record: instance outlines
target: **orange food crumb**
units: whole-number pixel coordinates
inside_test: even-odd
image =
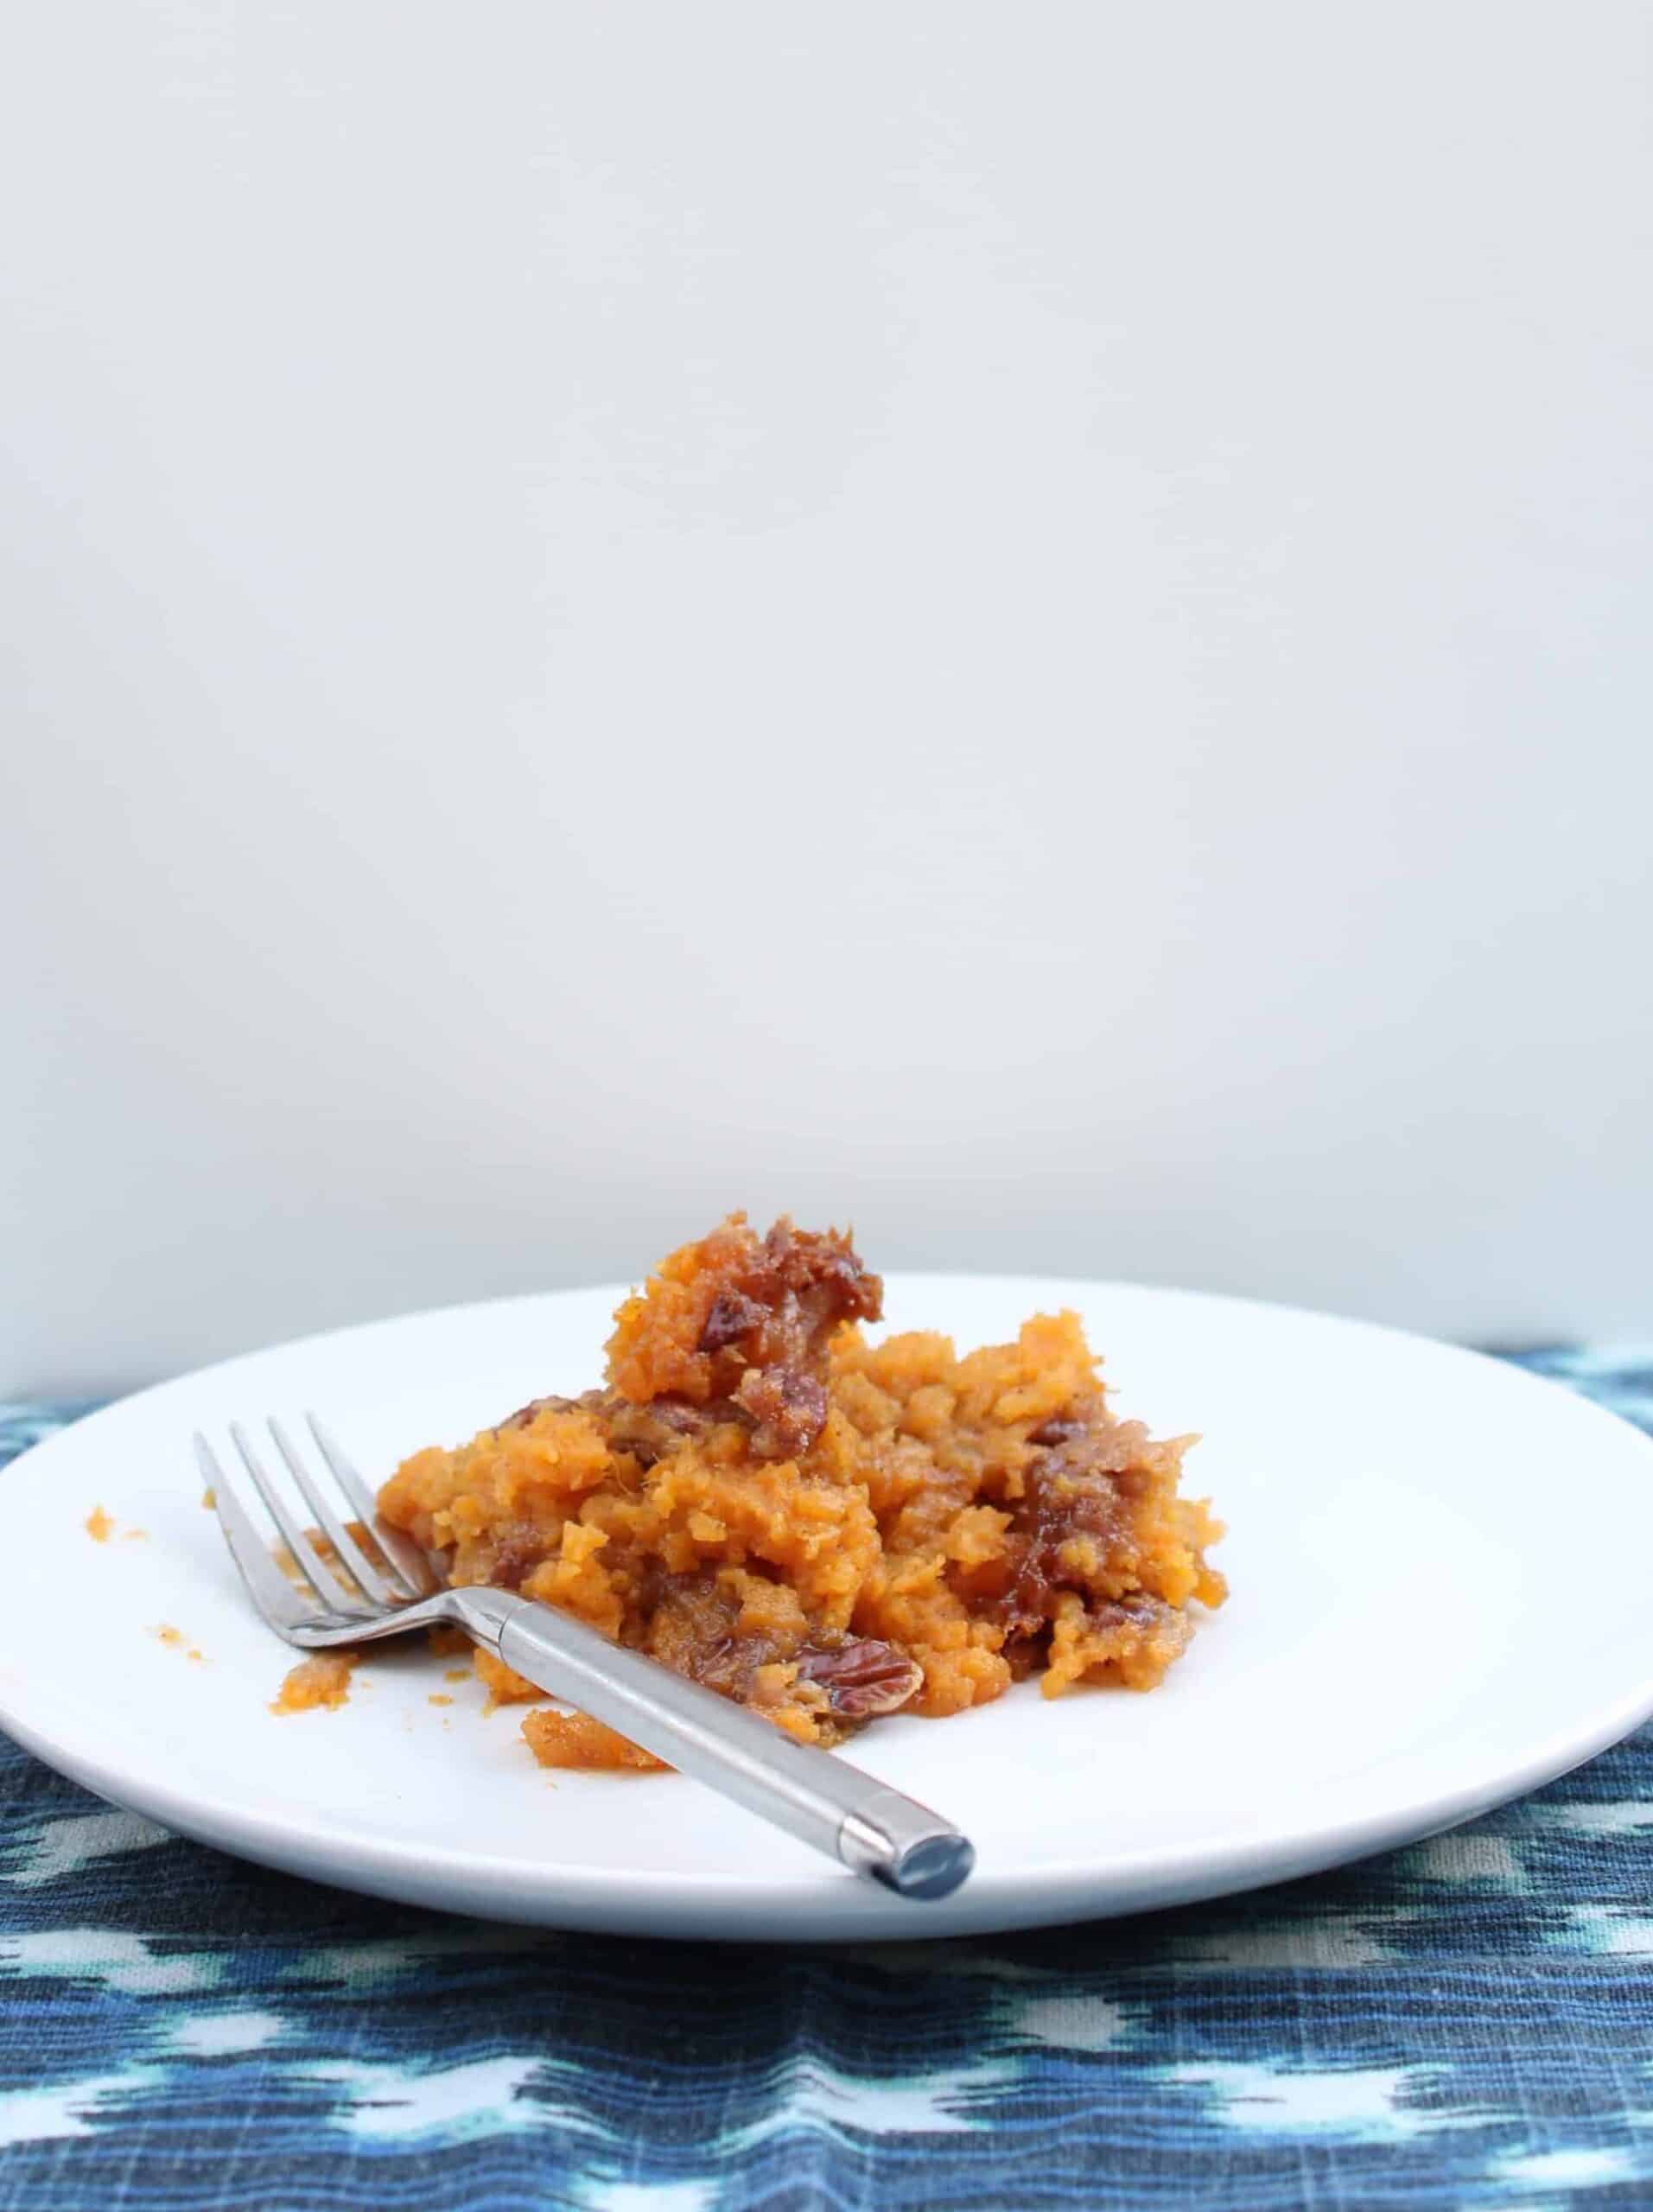
[[[200,1502],[203,1508],[209,1510],[215,1510],[216,1503],[215,1491],[210,1486],[204,1490]]]
[[[454,1682],[466,1681],[471,1678],[472,1670],[466,1666],[445,1670],[444,1680]]]
[[[84,1526],[88,1535],[95,1542],[107,1543],[116,1523],[99,1504],[95,1506],[85,1520]]]
[[[186,1641],[183,1632],[171,1624],[162,1624],[153,1630],[156,1637],[166,1647],[175,1649],[184,1647]],[[199,1648],[189,1645],[186,1654],[188,1660],[198,1662],[204,1661],[204,1655]]]
[[[644,1771],[668,1771],[663,1762],[587,1714],[540,1709],[525,1715],[521,1731],[537,1760],[544,1766],[564,1769],[625,1770]]]
[[[290,1669],[283,1682],[278,1695],[269,1709],[275,1713],[283,1714],[318,1708],[337,1709],[347,1700],[351,1675],[361,1655],[353,1649],[318,1652]]]
[[[490,1694],[485,1710],[490,1713],[502,1705],[531,1701],[544,1696],[544,1690],[516,1672],[487,1649],[478,1646],[475,1652],[475,1671]]]
[[[434,1707],[448,1707],[454,1703],[453,1696],[445,1693],[432,1693],[428,1697],[428,1703]]]
[[[126,1541],[149,1541],[149,1531],[139,1528],[132,1528],[123,1532],[123,1540]]]

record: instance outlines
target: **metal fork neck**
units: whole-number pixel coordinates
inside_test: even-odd
[[[442,1593],[441,1601],[443,1612],[464,1627],[474,1638],[486,1645],[496,1656],[500,1655],[501,1637],[512,1618],[525,1609],[533,1610],[529,1601],[516,1594],[487,1585],[461,1586]]]

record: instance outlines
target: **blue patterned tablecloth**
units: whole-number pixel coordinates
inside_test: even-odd
[[[498,2212],[550,2205],[599,2212],[888,2212],[1177,2208],[1653,2208],[1653,1728],[1558,1783],[1452,1834],[1349,1869],[1209,1906],[1015,1936],[856,1949],[725,1948],[551,1934],[445,1918],[259,1871],[108,1808],[0,1739],[0,2208],[4,2212],[186,2212],[187,2207]],[[1524,1357],[1653,1429],[1653,1358],[1552,1351]],[[67,1409],[0,1408],[0,1459],[61,1422]]]

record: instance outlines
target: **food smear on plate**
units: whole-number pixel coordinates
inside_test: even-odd
[[[454,1451],[432,1446],[405,1461],[378,1494],[382,1517],[440,1558],[453,1585],[492,1584],[554,1605],[762,1713],[800,1740],[830,1745],[859,1725],[898,1710],[938,1718],[989,1702],[1031,1675],[1051,1697],[1084,1681],[1152,1689],[1190,1642],[1193,1606],[1221,1605],[1226,1586],[1204,1554],[1224,1531],[1206,1504],[1178,1493],[1187,1437],[1160,1440],[1112,1412],[1076,1313],[1033,1316],[1012,1343],[958,1354],[947,1336],[917,1331],[869,1344],[861,1325],[881,1318],[882,1287],[842,1233],[799,1231],[785,1218],[760,1236],[740,1213],[670,1256],[617,1313],[601,1388],[532,1401]],[[652,1768],[660,1764],[588,1717],[549,1710],[527,1715],[523,1732],[542,1765]],[[480,1648],[474,1664],[497,1701],[542,1700],[544,1694]]]
[[[361,1655],[353,1649],[343,1649],[318,1652],[289,1669],[270,1710],[279,1716],[315,1709],[338,1709],[347,1701],[351,1675]]]
[[[86,1534],[96,1542],[107,1545],[120,1524],[99,1504],[95,1504],[82,1523]],[[121,1530],[122,1540],[126,1542],[144,1542],[149,1541],[149,1530],[134,1526]]]

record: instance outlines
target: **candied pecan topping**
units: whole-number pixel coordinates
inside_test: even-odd
[[[875,1319],[881,1309],[881,1281],[868,1273],[848,1239],[836,1232],[799,1231],[785,1217],[734,1262],[728,1280],[715,1296],[700,1338],[701,1350],[734,1357],[741,1368],[785,1367],[819,1373],[823,1370],[826,1339],[842,1322],[853,1319]]]
[[[832,1713],[846,1719],[863,1719],[896,1710],[910,1699],[924,1679],[917,1663],[888,1643],[871,1638],[830,1637],[797,1649],[787,1642],[739,1628],[740,1604],[714,1574],[703,1572],[661,1578],[647,1592],[653,1613],[648,1647],[655,1656],[695,1680],[740,1701],[748,1698],[759,1669],[790,1658],[797,1663],[798,1679],[824,1689]]]
[[[828,1415],[828,1398],[824,1385],[812,1376],[786,1367],[747,1370],[736,1393],[736,1404],[754,1420],[750,1447],[758,1457],[772,1459],[796,1459],[806,1452],[822,1433]]]
[[[703,1404],[732,1398],[747,1370],[788,1366],[825,1379],[827,1339],[846,1319],[878,1318],[882,1285],[865,1268],[846,1235],[799,1230],[784,1217],[760,1237],[737,1212],[705,1237],[666,1256],[644,1288],[620,1306],[608,1345],[610,1382],[626,1397],[641,1404],[666,1393]]]
[[[1162,1599],[1146,1592],[1130,1592],[1119,1599],[1094,1604],[1088,1609],[1088,1619],[1094,1628],[1105,1629],[1130,1624],[1143,1630],[1160,1629],[1181,1619],[1178,1611]]]
[[[1012,1637],[1037,1632],[1050,1617],[1050,1599],[1056,1592],[1072,1584],[1061,1560],[1061,1550],[1072,1538],[1089,1534],[1106,1544],[1116,1532],[1121,1518],[1121,1498],[1114,1476],[1095,1469],[1076,1470],[1060,1464],[1066,1447],[1059,1447],[1027,1475],[1026,1492],[1016,1506],[1009,1538],[1016,1570],[1001,1606]]]
[[[834,1711],[846,1719],[862,1719],[892,1713],[906,1703],[922,1683],[923,1673],[918,1663],[887,1643],[864,1638],[849,1640],[835,1648],[807,1647],[796,1656],[799,1679],[824,1687]]]
[[[683,1399],[664,1395],[639,1406],[607,1391],[591,1394],[597,1402],[590,1408],[602,1424],[610,1449],[632,1454],[645,1470],[684,1440],[702,1436],[718,1421],[735,1418],[731,1408],[715,1406],[697,1407]]]
[[[781,1647],[768,1636],[740,1630],[740,1600],[711,1573],[703,1571],[652,1578],[645,1592],[652,1612],[647,1646],[652,1655],[679,1672],[739,1701],[749,1696],[757,1670],[784,1656]]]
[[[1059,1449],[1083,1444],[1083,1449],[1065,1455],[1077,1463],[1095,1464],[1106,1455],[1109,1465],[1118,1464],[1105,1448],[1128,1430],[1128,1425],[1115,1421],[1108,1412],[1103,1396],[1099,1392],[1077,1397],[1027,1433],[1027,1443],[1037,1447]],[[1128,1433],[1133,1440],[1141,1432],[1131,1423]]]
[[[518,1590],[527,1573],[544,1558],[548,1547],[544,1532],[526,1521],[512,1525],[499,1541],[495,1561],[488,1579],[494,1586],[509,1590]]]
[[[1084,1420],[1069,1414],[1050,1417],[1038,1427],[1029,1432],[1027,1440],[1029,1444],[1039,1447],[1050,1447],[1064,1445],[1083,1433],[1086,1424]]]
[[[564,1412],[576,1409],[586,1401],[556,1395],[547,1395],[533,1399],[495,1425],[497,1428],[529,1427],[541,1412],[548,1410]],[[587,1400],[597,1394],[587,1393]]]
[[[666,1394],[639,1405],[608,1388],[588,1390],[576,1398],[552,1395],[533,1400],[497,1425],[499,1428],[528,1427],[542,1411],[585,1412],[598,1423],[611,1450],[630,1453],[646,1470],[683,1440],[703,1436],[717,1421],[744,1421],[746,1416],[726,1402],[703,1407]]]
[[[739,1291],[726,1288],[716,1294],[698,1338],[698,1350],[709,1354],[725,1350],[746,1334],[760,1326],[765,1319],[765,1308]]]
[[[774,1663],[783,1654],[779,1645],[762,1635],[731,1634],[715,1643],[702,1646],[686,1655],[675,1656],[670,1662],[697,1681],[741,1703],[749,1700],[759,1669]]]
[[[824,1385],[811,1376],[790,1368],[747,1369],[733,1397],[698,1404],[668,1393],[639,1404],[611,1389],[588,1391],[576,1399],[550,1396],[533,1401],[497,1426],[527,1427],[542,1410],[584,1411],[597,1421],[611,1450],[633,1455],[645,1471],[683,1441],[702,1438],[718,1423],[738,1423],[750,1432],[752,1450],[758,1457],[783,1459],[800,1457],[817,1440],[826,1423],[829,1401]]]

